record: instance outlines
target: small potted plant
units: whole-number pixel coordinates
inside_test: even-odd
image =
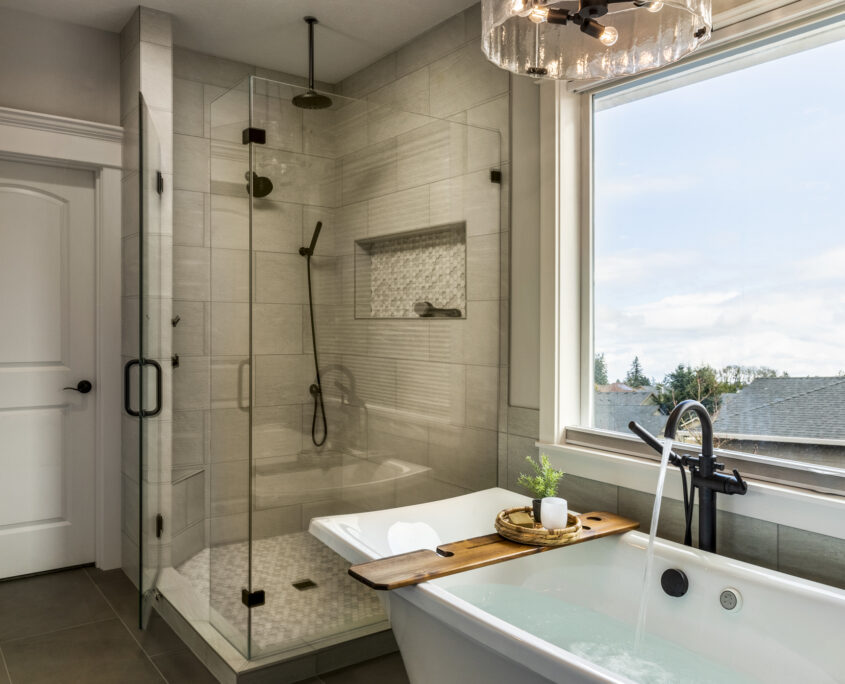
[[[564,475],[564,471],[553,468],[546,454],[540,454],[539,464],[529,456],[525,458],[533,471],[533,475],[522,473],[518,479],[518,484],[528,490],[533,496],[533,513],[535,522],[539,523],[541,519],[541,502],[544,497],[556,497],[560,480]]]

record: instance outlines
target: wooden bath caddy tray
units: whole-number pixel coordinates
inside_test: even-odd
[[[376,590],[391,590],[490,565],[563,547],[528,545],[508,540],[495,533],[466,540],[440,545],[436,551],[424,549],[351,566],[348,572],[353,578]],[[578,537],[566,545],[571,545],[633,530],[639,526],[638,522],[605,512],[589,512],[577,516],[581,522],[581,529]]]

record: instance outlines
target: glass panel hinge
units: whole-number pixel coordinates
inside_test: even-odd
[[[253,143],[260,144],[266,144],[266,131],[263,129],[251,127],[242,130],[242,143],[245,144]]]
[[[265,590],[258,590],[251,592],[245,588],[242,591],[242,603],[249,608],[260,606],[265,604]]]

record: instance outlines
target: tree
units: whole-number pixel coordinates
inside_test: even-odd
[[[594,364],[594,382],[598,385],[605,385],[609,384],[607,372],[607,364],[604,353],[595,355]]]
[[[624,380],[625,384],[635,388],[646,386],[651,384],[651,379],[644,374],[642,367],[637,356],[636,355]]]
[[[674,371],[670,372],[657,387],[656,399],[662,413],[667,414],[680,402],[689,399],[693,399],[702,403],[711,415],[715,415],[723,394],[734,392],[742,387],[742,383],[736,380],[729,382],[719,378],[716,371],[708,365],[700,366],[694,369],[690,366],[679,364]]]

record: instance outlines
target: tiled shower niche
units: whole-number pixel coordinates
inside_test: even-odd
[[[436,317],[465,318],[467,305],[466,266],[466,222],[459,222],[381,236],[355,240],[355,317],[383,319],[421,319],[419,311],[425,303],[431,305],[427,313]]]

